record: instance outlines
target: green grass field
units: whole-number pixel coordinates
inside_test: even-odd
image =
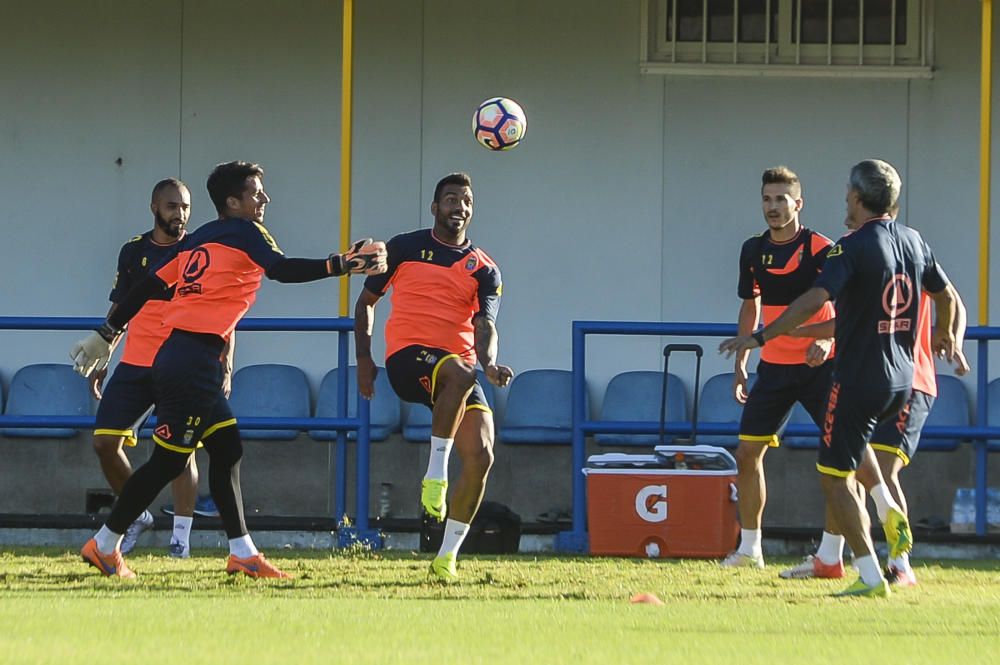
[[[133,582],[102,578],[73,553],[52,549],[14,548],[0,552],[0,663],[355,663],[579,662],[754,663],[994,663],[1000,648],[1000,561],[922,562],[917,567],[920,587],[900,590],[887,600],[829,598],[844,582],[779,580],[776,572],[789,560],[773,560],[766,570],[720,570],[714,561],[655,561],[553,556],[465,557],[459,561],[463,583],[445,587],[427,578],[428,556],[402,552],[272,552],[269,556],[297,578],[293,580],[258,581],[225,575],[223,552],[198,552],[191,560],[177,561],[147,550],[128,559],[140,577]],[[666,606],[631,605],[628,598],[636,592],[655,592]]]

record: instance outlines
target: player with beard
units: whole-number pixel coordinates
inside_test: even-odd
[[[99,400],[93,443],[105,477],[116,497],[132,473],[132,468],[123,446],[136,446],[138,428],[154,403],[151,365],[157,351],[171,329],[162,325],[163,309],[174,293],[172,288],[149,299],[130,324],[121,360],[102,393],[101,387],[107,371],[95,372],[90,378],[93,395]],[[176,249],[176,244],[184,235],[191,208],[189,189],[179,180],[167,177],[153,187],[150,208],[155,222],[152,229],[128,241],[120,250],[116,276],[110,298],[112,303],[108,316],[112,314],[125,294],[155,266]],[[190,533],[197,496],[198,474],[194,454],[182,473],[172,483],[175,511],[172,536],[168,551],[173,557],[186,558],[190,555]],[[153,525],[153,517],[147,509],[128,527],[121,545],[122,553],[128,553],[133,549],[140,534]],[[232,370],[231,344],[227,356],[227,376]]]
[[[386,325],[386,371],[393,389],[402,400],[432,409],[431,447],[427,470],[422,482],[421,502],[425,511],[438,520],[446,519],[442,546],[431,565],[431,573],[444,582],[457,581],[456,557],[484,494],[487,477],[493,461],[494,419],[475,371],[477,360],[491,384],[505,387],[514,375],[509,367],[497,364],[498,338],[495,324],[502,288],[499,267],[483,250],[471,243],[466,234],[473,215],[472,181],[466,173],[451,173],[438,182],[431,205],[434,227],[397,235],[387,243],[388,267],[385,273],[368,278],[355,306],[355,332],[359,390],[364,397],[372,399],[377,370],[370,351],[375,305],[391,286],[392,311]],[[453,444],[461,460],[462,470],[448,507],[448,460]]]

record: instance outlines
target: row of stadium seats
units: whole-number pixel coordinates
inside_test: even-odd
[[[508,388],[505,416],[498,424],[498,439],[507,444],[571,444],[571,371],[542,369],[520,372]],[[328,372],[322,380],[314,412],[307,377],[301,369],[289,365],[265,364],[243,367],[234,374],[231,404],[236,417],[336,417],[337,403],[336,369]],[[39,364],[23,367],[13,377],[4,411],[5,415],[62,416],[86,416],[95,413],[87,382],[74,373],[69,365]],[[654,371],[630,371],[616,375],[608,384],[600,413],[600,420],[657,422],[659,418],[662,374]],[[371,408],[371,440],[382,441],[399,430],[407,441],[428,442],[430,437],[430,410],[412,405],[404,412],[383,371],[379,372]],[[967,426],[972,424],[970,396],[964,383],[952,375],[938,375],[939,394],[926,426]],[[700,396],[699,423],[739,423],[741,408],[731,397],[732,373],[713,376],[705,383]],[[667,421],[687,421],[690,416],[687,392],[680,377],[668,375]],[[42,438],[70,438],[77,432],[70,428],[3,428],[0,432],[5,437]],[[657,435],[596,434],[597,444],[620,446],[646,446],[658,443]],[[245,439],[292,440],[299,434],[295,430],[243,430]],[[1000,424],[1000,378],[989,383],[989,424]],[[958,448],[960,440],[924,438],[920,444],[923,450],[949,451]],[[736,436],[699,435],[697,443],[736,447]],[[815,448],[819,444],[815,436],[788,437],[782,440],[789,448]],[[356,415],[356,367],[349,368],[349,417]],[[797,404],[789,423],[811,423],[807,413]],[[335,440],[337,432],[313,430],[308,435],[318,441]],[[480,382],[492,407],[495,403],[494,390],[480,371]],[[989,449],[1000,451],[1000,441],[991,441]]]

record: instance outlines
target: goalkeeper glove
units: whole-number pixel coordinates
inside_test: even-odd
[[[385,272],[387,268],[387,254],[384,242],[377,241],[367,238],[353,243],[350,249],[342,254],[331,254],[329,258],[331,274],[358,274],[373,275]]]
[[[102,326],[83,339],[75,343],[71,349],[70,356],[74,362],[74,370],[85,378],[90,376],[93,372],[105,369],[109,362],[111,354],[120,336],[120,332],[105,322]]]

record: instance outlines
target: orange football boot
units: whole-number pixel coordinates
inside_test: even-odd
[[[112,554],[104,554],[99,551],[95,539],[91,538],[82,548],[80,553],[83,560],[95,567],[105,576],[114,576],[129,579],[135,578],[136,574],[126,565],[120,551],[116,549]]]
[[[293,576],[280,570],[268,561],[261,552],[253,556],[245,558],[241,558],[231,554],[227,562],[226,572],[231,575],[239,573],[243,573],[254,578],[292,578]]]

